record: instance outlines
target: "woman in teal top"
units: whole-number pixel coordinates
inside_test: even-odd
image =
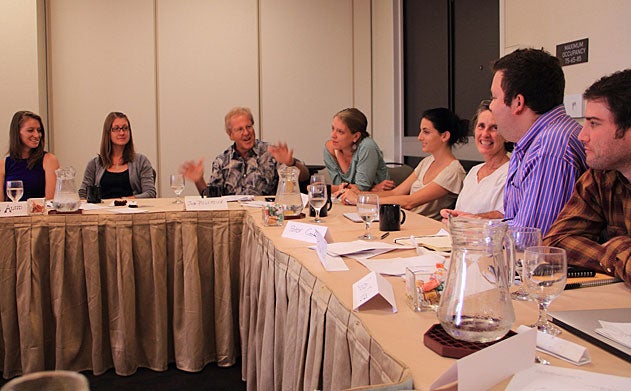
[[[332,193],[347,187],[355,188],[361,191],[378,190],[388,190],[394,188],[394,183],[389,180],[387,168],[381,151],[375,142],[369,136],[366,130],[368,122],[366,116],[359,110],[355,108],[347,108],[335,114],[331,127],[331,138],[325,143],[324,154],[324,162],[332,180]]]

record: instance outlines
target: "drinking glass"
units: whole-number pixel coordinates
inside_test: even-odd
[[[173,202],[177,204],[183,203],[183,202],[180,197],[180,195],[183,191],[185,187],[184,175],[180,174],[172,174],[170,177],[170,185],[171,189],[175,192],[176,196],[176,200]]]
[[[513,300],[527,301],[531,300],[527,292],[524,287],[523,268],[524,252],[528,247],[541,246],[542,244],[542,240],[541,229],[534,227],[510,227],[510,233],[513,239],[515,252],[515,270],[519,276],[520,282],[518,289],[512,292],[511,296]],[[514,276],[509,276],[509,278],[514,278]]]
[[[325,183],[317,182],[319,183],[312,184],[308,186],[308,193],[309,201],[310,205],[314,208],[315,212],[315,218],[314,222],[318,223],[322,222],[320,215],[320,211],[323,206],[327,204],[327,189]]]
[[[567,274],[567,258],[565,250],[560,248],[547,246],[528,247],[524,253],[524,260],[522,273],[526,290],[531,298],[538,302],[539,312],[539,317],[537,322],[530,327],[536,327],[540,331],[553,335],[557,335],[561,333],[560,329],[554,326],[548,321],[547,310],[550,302],[562,292],[566,284]]]
[[[11,180],[6,182],[6,193],[8,197],[14,202],[18,201],[22,198],[23,194],[23,182],[20,180]]]
[[[314,173],[316,174],[312,174],[310,178],[310,184],[316,184],[320,183],[322,184],[326,184],[325,174],[324,176],[324,174]]]
[[[376,193],[362,192],[357,195],[357,212],[359,216],[365,223],[365,231],[363,235],[359,236],[360,239],[369,240],[375,239],[376,237],[371,235],[370,230],[370,226],[373,220],[377,219],[379,215],[379,198]]]

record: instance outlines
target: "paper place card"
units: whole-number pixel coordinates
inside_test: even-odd
[[[326,226],[296,222],[294,221],[288,221],[283,231],[282,236],[283,237],[291,239],[299,240],[311,243],[317,243],[316,232],[318,232],[325,238],[330,242],[330,235]]]
[[[327,246],[328,244],[325,238],[319,233],[321,232],[315,231],[316,239],[316,245],[315,249],[318,256],[326,271],[345,271],[349,269],[340,256],[332,256],[327,253]]]
[[[532,365],[531,367],[516,373],[507,386],[506,391],[524,391],[528,390],[547,391],[573,391],[577,390],[610,391],[628,391],[631,387],[631,378],[604,374],[576,369],[558,367],[547,365]]]
[[[392,312],[394,313],[398,312],[392,286],[384,277],[374,272],[371,272],[352,285],[353,294],[353,310],[357,310],[361,306],[376,296],[380,296],[386,300],[392,307]]]
[[[513,336],[469,355],[458,360],[430,386],[430,390],[434,390],[457,381],[458,390],[486,390],[519,371],[526,369],[534,365],[536,338],[536,330],[532,329]]]
[[[28,215],[28,208],[27,201],[19,201],[17,202],[0,202],[0,217],[26,216]]]
[[[227,201],[224,197],[216,197],[204,198],[197,196],[185,196],[185,210],[190,211],[196,211],[219,210],[228,210],[228,206]]]
[[[538,350],[569,362],[575,365],[583,365],[591,362],[591,358],[586,347],[580,345],[573,342],[562,339],[552,335],[537,331],[537,350]],[[519,333],[532,329],[531,328],[523,325],[520,325],[516,331]]]

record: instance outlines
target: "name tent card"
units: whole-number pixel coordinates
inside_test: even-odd
[[[515,335],[476,352],[459,359],[430,386],[430,391],[440,389],[457,381],[458,390],[486,390],[512,375],[534,365],[536,340],[537,340],[537,329],[531,329]]]
[[[228,210],[228,206],[226,198],[220,197],[204,198],[197,196],[185,196],[185,210],[190,211],[197,211],[220,210]]]
[[[326,226],[322,226],[313,224],[302,223],[293,221],[288,221],[282,233],[282,237],[292,239],[304,241],[310,243],[317,243],[316,232],[319,232],[322,236],[328,240],[330,240],[330,235]]]
[[[398,311],[392,285],[383,277],[379,273],[371,272],[352,285],[353,294],[353,310],[357,310],[361,306],[377,296],[380,296],[388,302],[392,307],[392,312],[395,313]]]
[[[323,235],[319,232],[315,230],[316,242],[315,250],[325,270],[330,271],[344,271],[349,270],[341,257],[337,256],[332,256],[328,254],[327,249],[328,244]]]
[[[0,217],[26,216],[28,215],[28,206],[26,201],[20,201],[18,202],[0,202]]]

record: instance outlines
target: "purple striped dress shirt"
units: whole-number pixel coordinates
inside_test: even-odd
[[[544,236],[571,195],[576,181],[586,169],[585,154],[584,149],[578,138],[581,126],[566,114],[564,106],[560,105],[539,117],[527,132],[516,144],[510,160],[504,199],[505,218],[510,219],[511,226],[539,227]]]

